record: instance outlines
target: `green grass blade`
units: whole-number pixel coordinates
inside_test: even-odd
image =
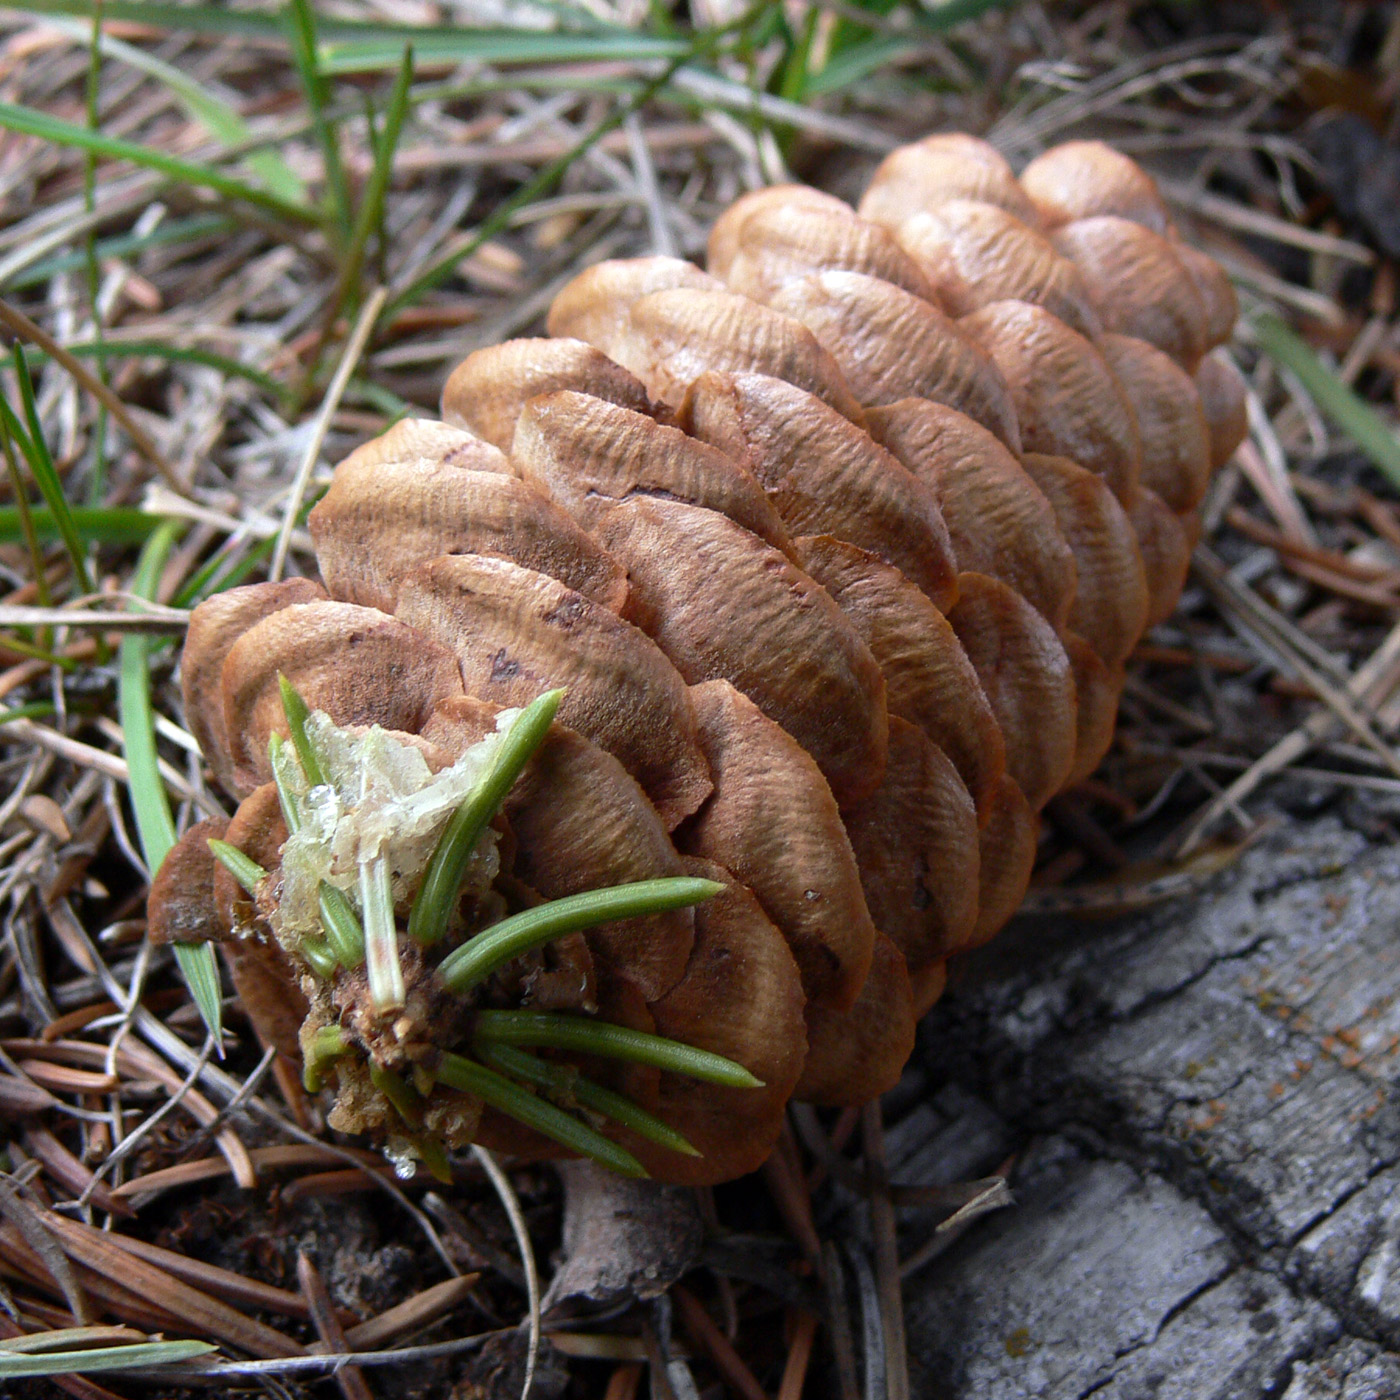
[[[119,706],[132,800],[141,847],[150,872],[155,873],[178,838],[158,765],[147,661],[148,638],[137,633],[122,640],[120,653]],[[180,530],[176,522],[166,522],[144,545],[129,590],[136,598],[153,598],[162,571]]]
[[[0,708],[0,725],[17,720],[46,718],[54,713],[54,706],[49,702],[33,702],[9,708]]]
[[[486,775],[454,814],[439,839],[409,916],[408,931],[414,940],[424,944],[435,944],[446,934],[470,857],[487,825],[546,735],[565,692],[556,688],[537,698],[519,714],[504,738]]]
[[[570,1067],[553,1064],[512,1046],[484,1043],[476,1047],[478,1055],[488,1066],[554,1094],[564,1096],[632,1130],[642,1137],[677,1153],[693,1157],[702,1155],[678,1132],[662,1120],[647,1112],[630,1099],[578,1074]]]
[[[149,670],[152,638],[136,634],[123,638],[119,654],[118,704],[131,800],[143,855],[153,877],[178,838],[158,764]],[[213,948],[207,944],[176,944],[175,957],[201,1015],[216,1045],[222,1041],[222,999],[219,972]],[[183,527],[177,522],[166,522],[145,542],[129,591],[138,598],[152,598],[175,540]]]
[[[508,225],[517,210],[547,195],[564,176],[574,163],[611,131],[620,127],[631,113],[637,111],[669,82],[684,60],[682,54],[661,74],[643,86],[628,102],[617,106],[568,151],[546,165],[512,195],[500,203],[465,242],[429,265],[389,301],[382,315],[387,319],[450,276],[463,261]]]
[[[484,1103],[552,1139],[626,1176],[641,1178],[648,1174],[633,1155],[558,1107],[521,1088],[497,1073],[464,1057],[449,1053],[443,1055],[437,1071],[438,1080],[448,1086],[481,1099]]]
[[[476,1012],[472,1034],[483,1041],[567,1050],[642,1063],[707,1082],[735,1088],[754,1088],[763,1086],[748,1070],[730,1059],[670,1039],[587,1017],[560,1013],[511,1010]]]
[[[302,205],[290,202],[262,187],[236,178],[213,166],[175,157],[157,149],[89,130],[34,109],[0,101],[0,128],[113,160],[128,161],[161,174],[180,184],[206,188],[232,199],[244,201],[278,216],[303,224],[315,223],[314,213]]]
[[[94,14],[86,36],[89,49],[85,108],[88,131],[95,132],[100,129],[100,94],[103,28],[100,7]],[[107,443],[109,412],[105,404],[98,404],[91,437],[92,461],[88,493],[90,504],[100,504],[106,492],[107,474]],[[100,346],[105,337],[100,303],[101,273],[96,250],[96,227],[90,223],[84,237],[84,263],[89,307],[96,343]],[[84,212],[89,218],[94,215],[96,206],[96,156],[89,151],[84,158],[83,181]],[[106,357],[99,351],[97,358],[97,376],[102,385],[111,387]],[[81,40],[84,27],[75,25]]]
[[[80,542],[116,545],[141,545],[165,523],[165,518],[130,507],[74,507],[68,507],[68,518]],[[22,507],[0,507],[0,544],[24,543],[26,536]],[[46,507],[29,507],[29,519],[39,541],[52,541],[63,537],[57,516]]]
[[[29,431],[26,438],[8,406],[0,399],[9,432],[26,452],[32,474],[52,514],[68,554],[81,592],[86,595],[95,592],[82,545],[74,526],[70,507],[64,494],[63,484],[47,445],[37,408],[32,381],[23,349],[17,341],[13,349],[15,370]]]
[[[29,555],[38,599],[41,606],[51,606],[52,598],[34,516],[15,453],[14,443],[6,417],[0,416],[0,453],[4,457],[7,473],[16,504],[5,513],[12,512]]]
[[[331,221],[330,232],[337,241],[345,240],[350,230],[350,201],[348,184],[341,155],[337,128],[327,115],[330,94],[328,82],[320,73],[317,49],[317,17],[309,0],[292,0],[286,13],[293,60],[298,73],[311,118],[314,132],[323,156],[326,190],[326,203]]]
[[[184,981],[216,1046],[220,1046],[222,1037],[222,992],[220,972],[214,946],[209,942],[199,943],[179,943],[173,945],[174,956]]]
[[[657,53],[646,45],[647,37],[605,22],[578,8],[548,5],[578,22],[570,32],[451,27],[345,19],[330,15],[317,15],[317,31],[324,42],[376,43],[393,52],[383,67],[394,67],[405,43],[416,43],[420,33],[458,46],[456,52],[480,42],[517,45],[530,62],[548,52],[547,41],[592,36],[599,39],[631,40],[639,57],[657,57]],[[287,41],[287,33],[280,12],[272,6],[238,9],[222,4],[199,3],[176,5],[149,0],[105,0],[102,11],[109,20],[121,20],[166,32],[183,32],[214,36],[228,35],[274,43]],[[25,12],[91,18],[95,8],[94,0],[25,0]],[[613,50],[592,56],[613,56],[623,50]]]
[[[205,214],[183,219],[171,219],[145,234],[128,232],[97,240],[94,250],[99,262],[144,251],[149,248],[174,243],[195,241],[231,231],[237,227],[236,222],[223,214]],[[62,273],[82,269],[86,262],[86,252],[59,253],[26,265],[2,285],[17,290],[48,283]]]
[[[381,224],[395,154],[408,110],[408,99],[413,70],[412,49],[405,48],[387,109],[383,129],[375,146],[374,165],[362,195],[326,320],[327,326],[332,325],[349,293],[358,285],[371,235]]]
[[[7,1354],[4,1344],[0,1342],[0,1379],[18,1379],[32,1377],[47,1377],[80,1373],[86,1374],[143,1368],[205,1357],[218,1349],[213,1344],[192,1340],[137,1343],[126,1345],[51,1352]]]
[[[392,37],[330,40],[321,47],[321,72],[340,75],[384,70],[396,66],[405,40],[412,41],[421,63],[554,64],[601,62],[634,63],[682,58],[690,55],[691,47],[685,40],[655,37],[628,31],[611,30],[595,33],[463,28],[453,30],[427,29]]]
[[[1349,435],[1375,466],[1400,490],[1400,440],[1379,414],[1323,363],[1308,344],[1275,315],[1263,311],[1251,319],[1262,350],[1296,376],[1324,413]]]
[[[177,607],[192,607],[205,597],[242,584],[258,566],[272,554],[276,541],[274,536],[250,545],[242,558],[235,557],[245,544],[237,544],[232,552],[225,551],[217,554],[182,586],[171,601]],[[321,485],[307,492],[307,497],[298,513],[297,525],[303,527],[309,514],[328,487]]]
[[[567,934],[617,919],[636,918],[685,907],[712,897],[725,887],[713,881],[688,877],[675,877],[635,882],[586,892],[546,903],[512,916],[483,931],[448,955],[438,967],[440,979],[449,990],[459,994],[473,987],[513,958]]]
[[[289,397],[290,390],[270,375],[231,357],[197,347],[176,346],[156,341],[103,340],[64,346],[68,353],[77,358],[103,358],[109,360],[123,358],[153,358],[172,363],[190,363],[217,369],[226,376],[245,380],[284,400]],[[30,350],[29,359],[46,359],[42,351]],[[14,356],[0,357],[0,365],[14,365]]]
[[[218,98],[197,80],[154,54],[107,34],[100,34],[97,41],[101,53],[143,73],[167,87],[189,114],[223,145],[235,146],[253,139],[254,134],[233,107]],[[306,204],[306,193],[301,181],[280,155],[272,151],[261,151],[248,156],[248,164],[267,190],[291,204]],[[50,21],[54,28],[77,39],[87,39],[87,26],[56,18]]]

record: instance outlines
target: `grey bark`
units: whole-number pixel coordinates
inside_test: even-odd
[[[1400,853],[1329,821],[1279,827],[1198,896],[1131,919],[1093,924],[1024,919],[960,971],[960,984],[926,1022],[912,1073],[892,1098],[891,1176],[920,1185],[985,1175],[1014,1149],[1016,1206],[975,1223],[957,1243],[905,1283],[914,1394],[934,1400],[1149,1400],[1396,1400],[1400,1392],[1400,1274],[1400,860]],[[927,1237],[935,1216],[904,1218],[906,1252]]]

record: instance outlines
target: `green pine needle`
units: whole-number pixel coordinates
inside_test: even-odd
[[[303,937],[299,943],[297,950],[299,954],[322,980],[329,980],[335,975],[339,965],[327,942],[316,937]]]
[[[313,787],[323,785],[328,781],[311,741],[307,728],[310,711],[304,699],[285,675],[279,672],[278,681],[281,700],[293,745],[308,785]]]
[[[764,1087],[747,1069],[732,1060],[667,1038],[583,1016],[522,1010],[487,1010],[476,1013],[473,1024],[473,1037],[484,1043],[553,1048],[642,1063],[699,1080],[733,1088]]]
[[[326,1071],[330,1064],[350,1051],[350,1046],[340,1028],[335,1025],[326,1025],[318,1029],[311,1037],[304,1054],[303,1065],[303,1084],[307,1091],[313,1093],[318,1092],[323,1085]]]
[[[207,844],[210,851],[249,895],[256,896],[258,887],[267,876],[267,871],[244,853],[227,842],[216,839],[208,839]]]
[[[365,959],[365,932],[345,892],[323,880],[319,888],[319,909],[328,944],[337,962],[348,968],[358,967]]]
[[[486,1064],[502,1072],[599,1113],[658,1145],[683,1155],[697,1157],[703,1155],[671,1126],[643,1109],[629,1098],[580,1075],[573,1067],[553,1064],[512,1046],[501,1044],[484,1043],[477,1046],[477,1053]]]
[[[725,886],[713,881],[689,877],[674,877],[629,883],[570,896],[523,911],[481,932],[446,957],[437,969],[446,988],[459,994],[475,986],[512,959],[564,935],[616,919],[643,917],[696,904],[719,893]]]
[[[363,944],[371,1004],[375,1012],[382,1015],[400,1009],[405,1003],[406,991],[398,945],[398,936],[388,862],[382,856],[359,866],[359,891],[363,922]]]
[[[281,769],[281,759],[285,741],[279,733],[273,731],[269,736],[268,746],[269,754],[269,762],[279,802],[279,807],[289,836],[294,834],[300,829],[300,820],[293,795],[286,787]]]
[[[646,1178],[647,1172],[632,1154],[553,1104],[523,1089],[504,1077],[465,1057],[449,1053],[443,1055],[438,1068],[438,1079],[450,1087],[474,1096],[498,1111],[623,1175],[636,1178]]]
[[[427,945],[438,942],[446,934],[469,860],[482,834],[520,774],[545,737],[565,692],[558,688],[541,695],[519,714],[501,743],[488,772],[450,820],[439,839],[410,914],[408,932],[415,941]]]
[[[393,1071],[371,1062],[369,1066],[370,1077],[373,1084],[393,1106],[401,1119],[412,1128],[420,1125],[422,1114],[422,1100],[415,1090],[399,1075]]]

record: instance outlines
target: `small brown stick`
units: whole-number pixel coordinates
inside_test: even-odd
[[[1317,697],[1395,774],[1400,777],[1400,761],[1375,731],[1370,717],[1359,708],[1354,696],[1339,688],[1323,671],[1331,662],[1286,619],[1228,572],[1221,560],[1202,546],[1198,546],[1193,559],[1195,570],[1217,601],[1268,648],[1281,656],[1314,691]]]
[[[332,1353],[342,1353],[348,1350],[345,1336],[324,1281],[311,1258],[304,1251],[299,1251],[297,1259],[298,1280],[309,1307],[312,1320],[327,1350]],[[344,1400],[374,1400],[362,1371],[358,1367],[347,1364],[333,1373]]]
[[[1283,533],[1257,520],[1243,508],[1233,506],[1225,513],[1225,520],[1235,531],[1289,559],[1315,565],[1358,583],[1383,584],[1393,589],[1400,582],[1400,572],[1393,567],[1355,562],[1346,556],[1335,551],[1303,544]]]
[[[644,1323],[642,1333],[648,1359],[649,1375],[652,1400],[678,1400],[668,1375],[666,1358],[657,1335],[649,1324]]]
[[[762,1169],[771,1196],[789,1230],[807,1258],[816,1268],[820,1268],[821,1243],[813,1222],[806,1178],[794,1161],[796,1155],[790,1132],[785,1123],[784,1132]]]
[[[146,458],[173,491],[184,497],[188,489],[143,429],[137,424],[122,400],[38,325],[0,298],[0,323],[9,328],[13,334],[37,346],[59,364],[107,409],[120,424],[142,456]]]
[[[366,1173],[366,1169],[354,1169],[346,1168],[307,1174],[288,1184],[281,1193],[281,1202],[290,1208],[308,1198],[354,1194],[373,1191],[377,1185]],[[369,1166],[368,1171],[377,1170]]]
[[[749,1368],[713,1321],[704,1307],[683,1285],[677,1284],[671,1288],[671,1295],[677,1305],[683,1324],[694,1340],[709,1357],[728,1385],[746,1400],[767,1400],[765,1393]]]
[[[776,1400],[801,1400],[819,1321],[816,1315],[806,1311],[790,1310],[789,1317],[794,1318],[791,1344]]]
[[[1121,869],[1130,864],[1130,858],[1089,813],[1083,803],[1075,796],[1063,794],[1051,799],[1047,807],[1048,813],[1057,828],[1076,843],[1081,849],[1112,869]]]
[[[120,1010],[115,1002],[105,999],[61,1015],[43,1027],[40,1033],[40,1039],[47,1042],[59,1039],[83,1028],[93,1021],[114,1013]]]
[[[975,1219],[984,1214],[1014,1204],[1014,1198],[1003,1175],[998,1175],[978,1184],[984,1188],[951,1216],[936,1227],[932,1237],[910,1255],[902,1264],[900,1270],[902,1276],[907,1276],[921,1268],[951,1245]]]
[[[171,1167],[155,1170],[112,1187],[113,1194],[119,1198],[133,1198],[138,1210],[163,1192],[230,1174],[230,1167],[227,1159],[211,1157],[183,1162]],[[311,1147],[297,1144],[250,1149],[249,1157],[257,1171],[324,1165],[338,1159],[330,1149]]]
[[[305,492],[335,412],[364,350],[387,295],[386,289],[379,287],[366,300],[313,425],[310,439],[295,476],[269,569],[269,579],[275,582],[281,578],[292,536]]]
[[[136,1078],[154,1079],[173,1094],[181,1095],[181,1104],[202,1127],[216,1122],[219,1115],[210,1102],[181,1079],[166,1062],[144,1046],[129,1042],[116,1053],[115,1067],[120,1074]],[[58,1041],[47,1043],[37,1040],[16,1038],[0,1042],[0,1048],[10,1053],[27,1053],[39,1058],[60,1062],[70,1061],[82,1065],[106,1065],[108,1048],[81,1041]],[[215,1138],[241,1188],[251,1190],[256,1184],[256,1174],[247,1150],[233,1131],[225,1125]]]
[[[872,1186],[869,1202],[877,1284],[880,1296],[885,1349],[888,1400],[910,1400],[909,1381],[894,1209],[888,1188],[887,1159],[884,1140],[881,1104],[875,1099],[862,1109],[863,1140],[867,1167]]]

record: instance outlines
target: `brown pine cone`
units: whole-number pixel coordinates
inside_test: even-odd
[[[615,1125],[603,1128],[660,1178],[714,1182],[753,1168],[771,1149],[787,1098],[854,1105],[892,1085],[911,1050],[915,1019],[940,995],[946,958],[992,937],[1025,894],[1044,803],[1091,772],[1110,745],[1125,661],[1143,630],[1176,605],[1207,482],[1244,436],[1242,380],[1222,351],[1237,312],[1231,286],[1214,262],[1180,242],[1151,177],[1104,145],[1076,141],[1044,154],[1019,179],[985,142],[946,134],[895,151],[879,168],[858,209],[798,185],[747,194],[714,225],[707,269],[661,256],[603,263],[580,274],[553,302],[547,339],[514,341],[472,354],[447,382],[441,422],[405,421],[348,457],[309,519],[325,589],[304,579],[230,590],[195,611],[182,664],[187,718],[221,784],[244,801],[222,837],[267,870],[252,902],[191,832],[153,890],[152,925],[174,939],[198,935],[207,904],[260,1033],[292,1057],[328,1032],[340,1049],[335,1125],[403,1139],[394,1083],[417,1084],[414,1150],[431,1138],[545,1156],[559,1147],[433,1076],[489,1006],[563,1010],[693,1045],[744,1065],[764,1087],[728,1087],[557,1049],[549,1063],[592,1075],[680,1131],[701,1155],[688,1157]],[[597,926],[514,960],[469,999],[445,989],[438,952],[401,937],[406,993],[396,1008],[367,1006],[358,969],[314,966],[287,910],[298,887],[268,754],[270,736],[287,733],[278,676],[306,698],[322,741],[412,767],[426,795],[497,733],[497,715],[562,686],[559,716],[508,798],[457,909],[453,950],[502,913],[612,884],[708,871],[726,889],[695,908]],[[405,854],[393,891],[403,920],[423,862]]]

